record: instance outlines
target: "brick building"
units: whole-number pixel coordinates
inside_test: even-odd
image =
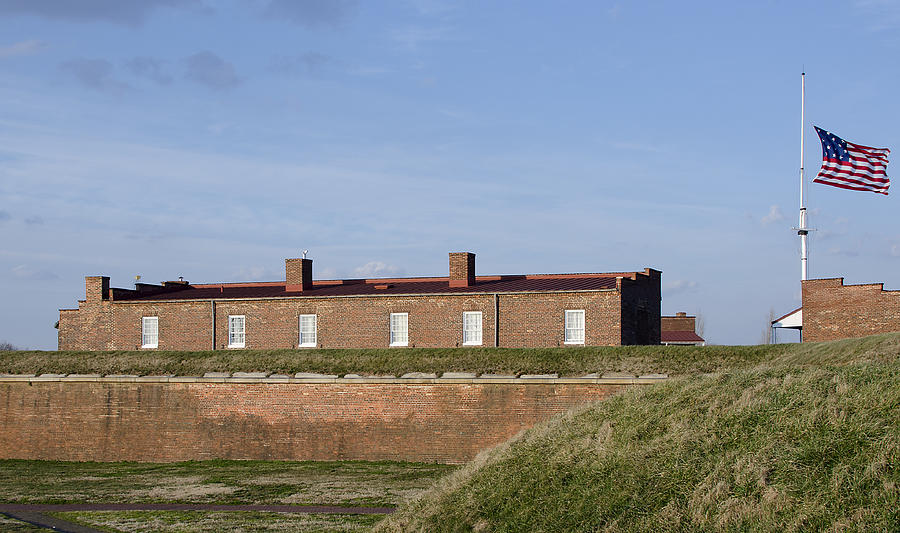
[[[673,316],[661,316],[661,334],[660,343],[664,345],[690,345],[701,346],[705,345],[705,340],[696,331],[696,316],[692,316],[688,315],[684,312],[678,312]]]
[[[885,291],[882,283],[851,285],[845,285],[843,278],[823,278],[802,281],[802,340],[814,342],[864,336],[874,334],[900,331],[900,291]]]
[[[570,345],[660,344],[660,272],[649,268],[641,272],[580,274],[475,276],[475,254],[463,252],[449,254],[449,277],[377,279],[313,280],[311,259],[286,259],[284,282],[190,284],[185,281],[168,281],[158,285],[136,283],[134,289],[110,288],[108,276],[87,276],[85,299],[78,302],[78,309],[60,309],[59,350],[117,350],[140,349],[195,350],[242,348],[343,348],[491,346],[510,347],[544,347]]]

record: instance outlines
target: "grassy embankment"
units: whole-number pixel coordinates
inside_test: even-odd
[[[294,351],[57,353],[53,352],[11,352],[0,354],[0,373],[114,373],[195,375],[208,371],[247,371],[397,374],[409,371],[453,371],[578,374],[603,371],[667,372],[678,377],[652,387],[638,387],[603,402],[575,410],[539,426],[484,454],[378,525],[381,531],[612,531],[777,530],[900,531],[900,362],[900,335],[893,334],[829,343],[775,346],[683,348],[647,347],[520,350],[507,349]],[[165,516],[118,516],[116,524]],[[369,527],[360,521],[351,527]]]
[[[379,524],[380,531],[900,531],[900,335],[882,335],[863,339],[785,347],[781,355],[710,374],[679,377],[651,387],[637,387],[603,402],[580,408],[538,426],[485,453]]]
[[[456,371],[513,374],[520,373],[556,373],[573,376],[596,372],[630,372],[636,374],[659,372],[675,375],[707,373],[779,361],[802,364],[806,361],[825,361],[874,352],[895,356],[900,352],[900,340],[897,336],[883,335],[847,342],[794,345],[680,347],[676,346],[570,347],[540,349],[476,348],[428,349],[424,348],[321,350],[232,350],[192,352],[150,351],[77,352],[29,351],[0,352],[0,373],[83,373],[161,375],[201,375],[206,372],[266,371],[276,373],[316,372],[341,375],[347,373],[382,375],[400,375],[407,372],[445,372]]]

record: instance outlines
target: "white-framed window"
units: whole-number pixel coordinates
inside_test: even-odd
[[[565,310],[565,344],[584,344],[584,339],[585,319],[584,310]]]
[[[245,315],[228,315],[228,348],[245,348]]]
[[[299,347],[315,347],[317,344],[317,315],[313,314],[304,314],[299,316]]]
[[[152,317],[142,317],[142,341],[141,348],[158,348],[158,317],[154,316]]]
[[[482,345],[482,312],[478,311],[476,312],[463,312],[463,345]]]
[[[390,346],[408,346],[408,313],[390,313]]]

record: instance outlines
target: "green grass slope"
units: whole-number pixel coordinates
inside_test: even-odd
[[[601,403],[581,408],[536,427],[483,454],[378,525],[376,531],[617,531],[900,531],[900,361],[895,348],[896,336],[877,337],[787,348],[779,360],[712,374],[680,377],[658,385],[635,388]]]
[[[496,373],[555,373],[572,376],[596,372],[668,373],[672,375],[704,373],[751,366],[774,361],[792,361],[802,364],[814,351],[819,361],[830,357],[845,358],[849,352],[856,357],[894,357],[900,354],[900,334],[890,334],[828,344],[690,347],[670,346],[570,347],[538,349],[470,348],[430,349],[425,348],[379,349],[227,350],[187,352],[151,350],[98,352],[58,351],[0,351],[0,373],[22,374],[39,373],[87,373],[155,375],[163,374],[200,375],[206,372],[267,371],[277,373],[316,372],[331,374],[358,373],[399,375],[408,372],[445,372],[454,371]]]

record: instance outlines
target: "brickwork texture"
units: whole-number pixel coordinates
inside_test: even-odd
[[[126,461],[159,462],[214,459],[300,460],[392,460],[455,463],[467,462],[482,450],[507,440],[518,432],[577,405],[603,399],[629,385],[601,384],[552,384],[418,383],[414,384],[178,383],[47,382],[0,382],[0,458],[85,461]]]
[[[865,336],[874,334],[900,331],[900,291],[884,291],[883,284],[843,285],[843,278],[828,278],[802,281],[803,337],[804,342],[825,341]]]

